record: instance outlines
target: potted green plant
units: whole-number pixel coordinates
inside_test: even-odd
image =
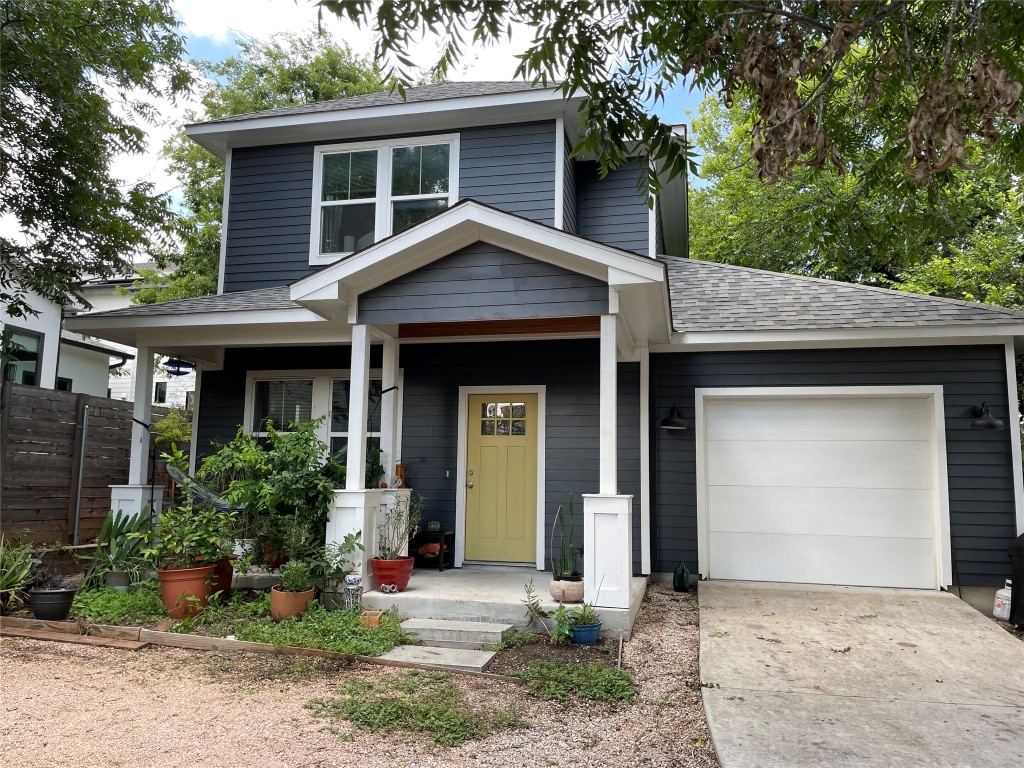
[[[570,611],[568,617],[570,639],[573,644],[588,645],[596,644],[602,625],[602,620],[595,610],[592,604],[584,602],[582,605]]]
[[[314,597],[315,586],[314,581],[315,564],[310,560],[302,558],[294,558],[287,561],[280,567],[281,583],[271,586],[270,599],[271,617],[277,623],[288,617],[300,615],[306,611]]]
[[[365,551],[361,541],[361,531],[346,534],[343,541],[326,544],[317,560],[318,578],[322,586],[320,602],[328,609],[339,609],[346,607],[343,590],[348,586],[358,586],[358,582],[354,585],[350,584],[351,578],[361,563],[356,553]]]
[[[36,558],[30,545],[25,542],[15,542],[0,533],[0,614],[6,613],[9,609],[24,602],[24,590],[32,581],[33,569],[40,561]]]
[[[69,613],[81,580],[81,576],[68,576],[37,564],[33,574],[33,585],[27,592],[28,603],[35,619],[50,621],[64,621]]]
[[[161,514],[156,525],[150,531],[136,535],[147,543],[142,553],[156,568],[165,605],[173,618],[180,619],[197,615],[205,606],[211,590],[209,582],[217,562],[230,553],[231,544],[232,514],[208,505],[186,505],[169,508]]]
[[[154,422],[151,429],[155,451],[162,451],[170,449],[176,451],[180,450],[176,446],[190,446],[192,422],[191,417],[185,410],[178,408],[171,408],[164,417]],[[171,460],[165,453],[158,453],[156,470],[164,471]],[[187,468],[187,452],[179,451],[185,458],[185,463]]]
[[[91,563],[86,575],[83,585],[97,585],[102,578],[107,587],[112,587],[120,591],[128,591],[130,587],[138,578],[139,573],[146,564],[146,560],[143,554],[144,543],[138,534],[143,534],[150,528],[151,518],[148,506],[142,512],[132,515],[124,515],[109,511],[98,536],[96,549],[89,559]]]
[[[377,527],[378,543],[378,556],[371,559],[370,564],[377,590],[393,589],[398,592],[403,591],[408,585],[413,567],[413,557],[400,554],[407,546],[410,538],[418,532],[422,514],[423,498],[416,493],[398,495],[394,503],[384,511],[383,518]]]
[[[549,586],[549,592],[552,598],[561,603],[577,603],[582,601],[584,596],[584,586],[582,577],[576,568],[576,561],[583,551],[574,545],[574,498],[571,491],[568,496],[567,512],[559,505],[552,528],[550,551],[552,570],[552,579]],[[557,551],[554,542],[556,529],[559,537]]]

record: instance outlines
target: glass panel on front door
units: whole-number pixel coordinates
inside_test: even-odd
[[[496,435],[503,436],[527,436],[526,422],[527,412],[526,403],[517,402],[486,402],[481,404],[481,421],[480,434],[490,436]]]

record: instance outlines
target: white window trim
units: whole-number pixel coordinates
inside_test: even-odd
[[[465,557],[466,489],[465,481],[467,468],[468,436],[468,395],[536,394],[538,398],[538,409],[536,427],[537,451],[537,516],[535,564],[538,571],[545,571],[545,538],[546,534],[545,503],[546,469],[545,441],[546,427],[546,385],[515,385],[509,386],[459,386],[458,419],[458,432],[456,498],[455,567],[461,568]]]
[[[392,220],[391,203],[395,201],[437,198],[441,195],[391,196],[391,167],[390,150],[396,148],[443,144],[450,144],[448,207],[454,206],[459,198],[459,169],[460,135],[455,133],[365,142],[322,145],[314,147],[313,185],[309,259],[309,265],[330,265],[352,252],[320,254],[321,226],[321,202],[323,159],[325,155],[342,152],[365,151],[374,150],[378,151],[377,166],[377,196],[372,200],[376,204],[375,215],[375,243],[392,234]]]
[[[933,516],[936,560],[935,589],[941,589],[952,583],[952,558],[943,389],[940,385],[910,385],[906,386],[843,386],[797,387],[701,388],[695,389],[696,489],[697,501],[698,567],[703,578],[713,577],[709,546],[705,408],[707,400],[727,399],[832,398],[888,398],[895,397],[924,398],[930,403],[932,438],[931,442],[934,488]]]
[[[332,431],[329,418],[331,406],[332,384],[333,380],[351,380],[350,369],[304,369],[302,370],[255,370],[247,372],[245,393],[243,427],[246,433],[265,437],[266,432],[256,431],[253,422],[253,409],[255,401],[255,386],[258,381],[313,380],[311,411],[311,420],[326,416],[316,431],[317,438],[330,447],[332,436],[347,435],[347,429],[342,431]],[[382,379],[382,369],[370,369],[370,379]],[[380,431],[367,432],[367,437],[381,437]],[[400,432],[396,438],[400,446],[401,438]],[[399,453],[397,445],[395,453]]]

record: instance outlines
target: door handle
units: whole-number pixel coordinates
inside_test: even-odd
[[[472,489],[474,486],[473,482],[471,481],[467,483],[467,488]]]

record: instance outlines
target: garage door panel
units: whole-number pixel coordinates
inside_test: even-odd
[[[794,396],[758,395],[705,400],[704,484],[707,519],[707,569],[712,578],[923,588],[937,587],[936,470],[931,400],[925,397],[856,395],[831,398],[800,396],[794,389]]]
[[[817,399],[742,399],[726,402],[710,402],[705,412],[705,430],[708,439],[771,440],[930,440],[930,419],[926,401],[920,398],[877,399],[872,398],[821,398]]]
[[[771,441],[707,440],[707,481],[709,485],[790,486],[930,489],[932,484],[931,453],[928,442],[918,441]]]
[[[930,490],[904,489],[863,489],[851,494],[847,488],[816,488],[713,486],[708,488],[708,505],[715,512],[708,522],[710,532],[738,532],[883,537],[932,538],[934,527],[931,514],[933,498]]]
[[[934,589],[936,585],[934,542],[930,539],[922,539],[808,535],[800,536],[773,534],[714,532],[709,534],[711,577],[745,580],[873,586],[898,586],[910,588]]]

